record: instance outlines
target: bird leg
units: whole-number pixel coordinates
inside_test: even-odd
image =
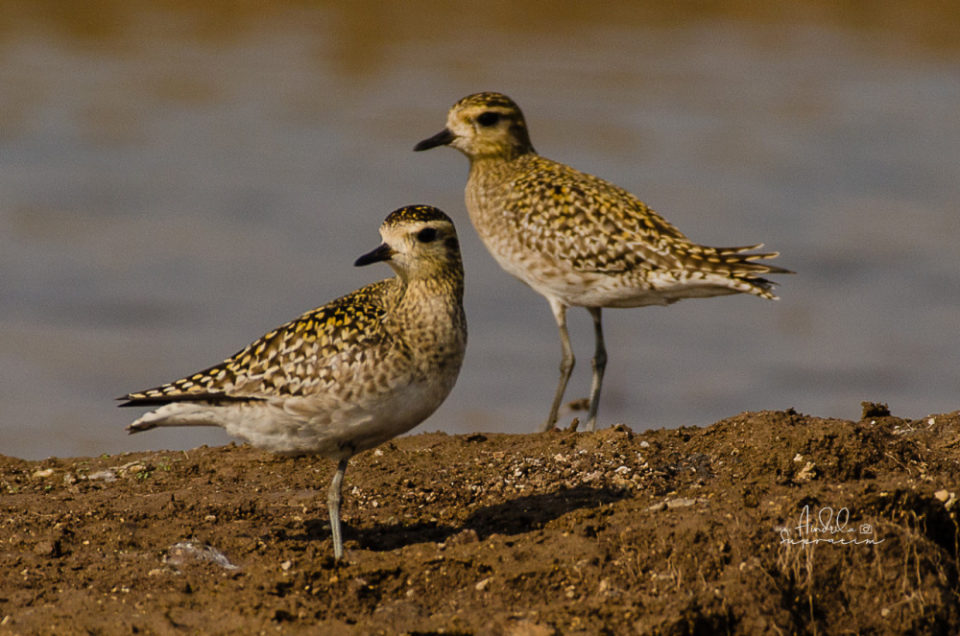
[[[602,384],[607,358],[603,335],[601,311],[601,307],[587,307],[594,321],[595,339],[595,353],[591,363],[593,372],[588,417],[587,430],[592,431],[596,430],[596,422]]]
[[[547,419],[541,427],[539,432],[544,432],[553,428],[557,420],[558,411],[575,363],[575,359],[571,345],[566,323],[566,307],[560,303],[551,299],[550,303],[559,331],[562,348],[562,357],[560,365],[560,376],[554,399]]]
[[[348,458],[344,458],[339,460],[335,474],[328,492],[328,506],[335,561],[340,561],[343,556],[343,549],[340,520],[340,508],[342,497],[341,493],[343,477],[347,466]]]

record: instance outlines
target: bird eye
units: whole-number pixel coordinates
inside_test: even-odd
[[[495,112],[490,111],[486,111],[478,116],[476,119],[477,123],[484,127],[488,127],[496,125],[500,119],[500,114]]]
[[[428,227],[419,231],[416,236],[417,240],[422,243],[428,243],[434,241],[437,237],[437,230],[434,228]]]

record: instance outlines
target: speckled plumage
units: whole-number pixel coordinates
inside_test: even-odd
[[[440,405],[455,384],[466,346],[466,321],[462,306],[463,272],[455,230],[447,215],[430,206],[410,206],[391,213],[381,226],[382,246],[357,260],[357,266],[387,260],[398,276],[368,285],[272,330],[220,364],[156,388],[127,394],[124,406],[159,406],[133,422],[127,430],[137,432],[160,426],[214,425],[261,448],[288,454],[318,453],[340,461],[329,498],[336,556],[341,557],[338,514],[340,481],[348,459],[355,453],[377,445],[416,426]]]
[[[344,369],[354,368],[364,350],[384,340],[380,321],[386,313],[386,307],[394,305],[404,288],[394,279],[388,279],[371,284],[313,310],[269,332],[223,362],[207,369],[155,388],[129,394],[128,399],[136,406],[162,405],[171,402],[208,399],[215,402],[237,400],[263,401],[281,396],[295,398],[342,385]],[[337,358],[336,366],[323,365],[322,361]]]
[[[466,203],[470,218],[488,249],[502,267],[548,299],[559,327],[564,351],[560,382],[544,428],[552,427],[574,362],[566,327],[565,309],[572,306],[586,307],[593,315],[597,340],[588,427],[594,429],[605,360],[600,308],[671,304],[681,299],[743,293],[776,299],[764,274],[788,272],[781,268],[756,261],[777,256],[776,252],[758,253],[749,251],[762,246],[720,248],[697,245],[629,192],[602,179],[538,155],[531,144],[525,119],[519,107],[506,95],[489,92],[465,96],[450,109],[444,131],[417,144],[416,151],[451,144],[470,158],[470,171],[466,189]]]

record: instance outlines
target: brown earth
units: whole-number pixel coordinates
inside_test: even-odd
[[[957,494],[960,490],[960,412],[906,421],[871,406],[859,422],[803,416],[792,411],[744,413],[707,427],[634,433],[622,425],[595,433],[448,436],[436,432],[405,437],[353,458],[344,483],[345,565],[334,565],[324,502],[333,462],[319,458],[281,458],[243,446],[37,461],[0,457],[0,633],[431,633],[527,635],[585,633],[960,633]]]

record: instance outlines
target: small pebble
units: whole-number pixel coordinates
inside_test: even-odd
[[[104,470],[88,474],[87,479],[91,481],[95,481],[100,480],[107,482],[111,482],[116,481],[117,478],[115,473],[111,470]]]

